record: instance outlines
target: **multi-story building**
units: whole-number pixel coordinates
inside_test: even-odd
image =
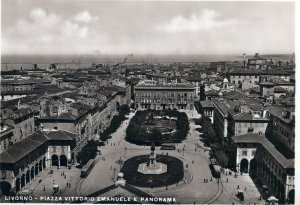
[[[244,89],[248,89],[252,87],[258,86],[260,82],[273,79],[279,79],[287,81],[287,82],[290,81],[290,76],[291,74],[287,72],[279,70],[259,70],[239,69],[241,70],[236,70],[232,72],[228,73],[230,83],[240,87],[242,88],[242,83],[247,83],[247,86],[244,86]]]
[[[195,87],[195,97],[196,99],[194,100],[200,100],[201,90],[201,80],[200,76],[198,77],[189,77],[185,80],[190,84],[193,84]]]
[[[35,132],[35,120],[34,116],[37,113],[30,108],[20,108],[15,111],[9,115],[7,119],[5,119],[5,123],[13,127],[13,136],[11,139],[11,143],[14,143],[29,136],[30,135]]]
[[[50,80],[37,79],[23,80],[19,80],[16,79],[12,80],[2,80],[1,83],[1,91],[28,91],[33,90],[33,88],[40,84],[44,85],[48,85],[52,83],[51,82]]]
[[[276,106],[268,108],[268,113],[270,116],[271,122],[270,127],[270,131],[271,135],[270,136],[292,151],[296,150],[295,149],[295,112],[293,108],[289,108],[287,109],[282,107]]]
[[[270,194],[275,196],[279,199],[281,203],[294,203],[295,181],[295,174],[294,159],[290,159],[285,156],[266,138],[264,134],[248,133],[249,134],[239,135],[234,137],[233,139],[237,146],[237,150],[236,163],[237,171],[245,174],[249,173],[251,177],[261,184],[267,185],[267,190]]]
[[[0,167],[1,171],[0,174],[1,178],[0,181],[2,194],[6,195],[10,195],[19,191],[38,175],[42,171],[45,169],[60,168],[60,166],[68,167],[75,157],[73,150],[75,143],[76,135],[65,131],[48,131],[46,132],[36,132],[24,139],[12,145],[0,154]]]
[[[13,127],[3,123],[1,123],[0,138],[0,153],[4,151],[10,146],[12,145],[13,129]]]
[[[213,101],[207,100],[205,101],[200,101],[199,104],[199,109],[202,115],[210,119],[211,119],[211,123],[213,124],[214,122],[213,118],[214,116],[214,106],[212,102]]]
[[[213,114],[214,127],[217,134],[218,132],[219,137],[223,138],[227,138],[228,132],[228,111],[237,107],[238,105],[239,107],[239,102],[237,101],[233,101],[221,99],[214,99],[216,100],[212,100],[214,107],[214,116]]]
[[[165,109],[184,109],[193,110],[194,108],[195,93],[195,89],[194,85],[186,84],[164,84],[166,85],[159,84],[155,85],[151,85],[145,86],[147,85],[138,84],[140,85],[135,86],[135,104],[137,109],[154,109],[158,110]]]

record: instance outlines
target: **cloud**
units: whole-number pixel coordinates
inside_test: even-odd
[[[75,15],[73,19],[74,19],[74,21],[81,23],[88,23],[93,20],[97,20],[98,18],[97,16],[93,16],[95,17],[91,16],[91,14],[87,11],[82,11]]]
[[[16,35],[19,38],[26,39],[34,37],[36,41],[37,40],[41,40],[43,42],[50,42],[58,38],[71,37],[78,38],[85,38],[88,34],[89,29],[88,26],[80,24],[76,22],[72,21],[73,17],[69,19],[63,20],[61,17],[54,13],[48,13],[41,8],[36,8],[30,11],[29,18],[22,18],[18,20],[16,25],[11,28],[10,32],[12,35]]]
[[[23,53],[28,53],[32,52],[37,53],[45,53],[49,52],[52,53],[68,51],[74,51],[75,48],[79,48],[83,46],[91,46],[93,38],[95,40],[96,33],[87,25],[88,22],[96,18],[85,12],[80,12],[76,15],[68,18],[64,18],[56,13],[48,12],[41,8],[33,8],[28,14],[28,15],[18,19],[15,24],[14,24],[2,34],[2,51],[10,53],[20,52]],[[96,37],[101,38],[100,34]]]
[[[157,29],[162,30],[168,32],[175,32],[192,31],[190,32],[199,31],[209,31],[213,29],[235,24],[238,22],[234,19],[220,19],[221,15],[221,14],[213,10],[205,9],[204,9],[200,12],[191,14],[189,18],[184,17],[180,15],[173,17],[168,23],[157,26]]]

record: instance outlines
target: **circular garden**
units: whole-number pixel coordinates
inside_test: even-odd
[[[123,166],[121,170],[124,174],[124,178],[126,181],[126,183],[136,186],[145,187],[159,187],[171,185],[176,183],[182,180],[184,175],[184,171],[183,162],[177,158],[165,155],[157,155],[156,160],[167,165],[167,172],[162,174],[143,174],[137,171],[139,164],[144,163],[149,161],[149,155],[140,155],[142,156],[137,156],[129,159],[125,161]]]
[[[176,110],[160,110],[162,111],[154,110],[146,110],[142,111],[138,111],[135,115],[130,121],[126,131],[126,140],[132,143],[139,145],[150,145],[153,141],[157,147],[163,143],[179,143],[186,138],[189,130],[189,125],[187,116],[184,112],[180,112]]]

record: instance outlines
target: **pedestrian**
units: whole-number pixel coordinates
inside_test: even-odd
[[[45,186],[44,184],[43,192],[44,191],[46,191]]]
[[[246,186],[244,190],[245,190],[246,192],[247,188]]]
[[[71,183],[69,183],[69,188],[71,188]]]
[[[203,182],[205,183],[205,178]]]
[[[69,185],[69,184],[67,181],[67,189]]]
[[[63,172],[63,177],[65,174],[63,170]]]
[[[226,181],[228,184],[229,179],[227,177]]]
[[[211,182],[212,180],[212,176],[210,180]]]
[[[239,189],[240,188],[238,184],[237,189]]]
[[[115,142],[114,145],[115,147]]]

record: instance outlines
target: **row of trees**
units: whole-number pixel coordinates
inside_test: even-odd
[[[171,142],[178,143],[185,139],[188,133],[189,129],[189,125],[187,116],[185,113],[179,112],[176,110],[164,110],[160,111],[152,110],[146,110],[144,111],[138,111],[134,117],[132,118],[126,131],[126,140],[132,143],[140,145],[150,145],[153,141],[157,146],[167,142]],[[167,135],[163,135],[159,129],[155,128],[150,132],[146,132],[146,128],[142,126],[145,122],[151,120],[149,119],[154,115],[174,117],[178,118],[177,119],[176,124],[176,129],[177,129],[176,133]]]
[[[129,114],[130,110],[130,109],[128,105],[123,105],[118,108],[118,114],[114,116],[112,120],[111,121],[110,126],[105,129],[100,135],[100,139],[103,141],[105,141],[110,138],[111,133],[114,133],[120,126],[122,122],[126,119],[126,115]]]
[[[100,134],[100,139],[103,141],[108,140],[106,139],[110,138],[110,134],[116,131],[120,126],[122,122],[126,119],[126,114],[130,113],[130,109],[128,105],[123,105],[118,108],[118,115],[115,115],[112,120],[109,127],[108,128],[104,130],[104,132]],[[97,147],[102,145],[100,142],[92,140],[91,140],[87,142],[87,143],[76,156],[77,161],[80,162],[81,166],[85,165],[89,160],[89,159],[93,159],[96,157],[97,151]]]
[[[202,126],[203,127],[199,130],[204,133],[203,134],[203,138],[201,139],[204,143],[205,146],[207,146],[211,147],[211,157],[216,159],[218,163],[219,164],[223,167],[229,168],[233,170],[237,169],[236,168],[235,163],[236,160],[235,155],[235,151],[236,149],[234,143],[231,138],[225,140],[218,136],[218,135],[215,131],[213,125],[210,120],[209,118],[205,117],[195,121],[195,123]]]
[[[85,165],[90,159],[94,159],[96,156],[97,152],[97,148],[99,144],[99,142],[92,140],[91,140],[87,142],[87,143],[81,150],[77,155],[76,158],[78,163],[79,162],[81,166],[81,167]]]

